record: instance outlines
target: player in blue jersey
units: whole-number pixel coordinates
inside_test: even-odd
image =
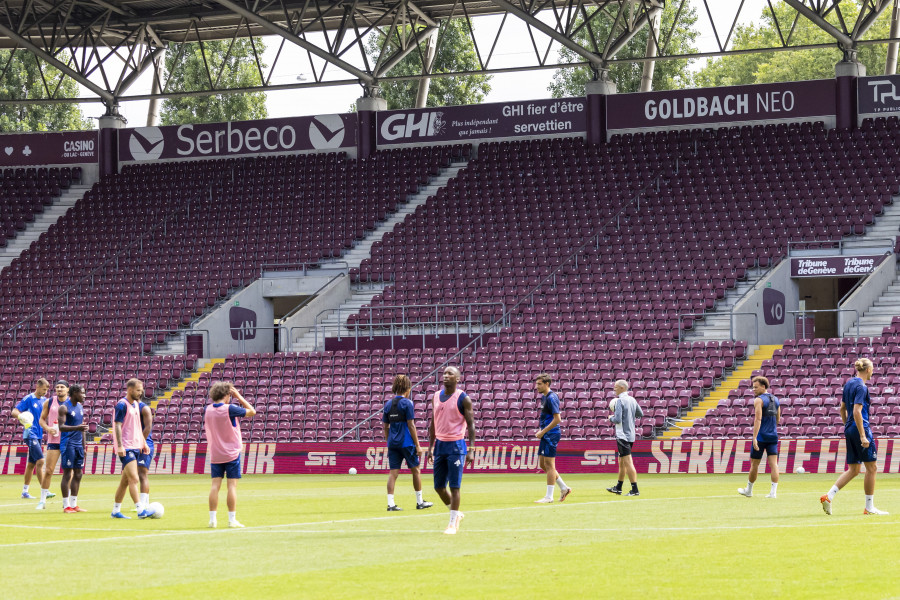
[[[84,399],[84,390],[81,385],[73,384],[69,389],[69,398],[58,407],[58,420],[60,432],[60,453],[62,468],[61,490],[63,498],[64,512],[68,513],[87,512],[79,507],[77,498],[83,473],[85,455],[84,444],[84,434],[88,429],[88,425],[84,423],[83,403]]]
[[[148,477],[154,454],[154,442],[152,438],[152,433],[153,415],[152,410],[148,404],[141,400],[139,404],[141,425],[143,434],[146,439],[147,446],[149,451],[147,454],[140,454],[138,460],[139,494],[139,502],[135,506],[133,510],[139,512],[148,507],[150,503],[149,495],[149,477]]]
[[[412,385],[408,375],[396,375],[391,389],[395,396],[385,404],[383,411],[383,423],[384,435],[388,445],[388,459],[390,471],[387,487],[387,511],[398,511],[403,510],[395,504],[394,495],[395,484],[404,460],[411,472],[417,501],[416,509],[428,509],[434,504],[424,501],[419,467],[422,450],[418,438],[414,418],[414,407],[409,397]]]
[[[29,492],[30,484],[33,472],[37,477],[39,485],[43,488],[43,479],[44,457],[42,447],[43,431],[39,424],[44,398],[49,390],[49,382],[43,378],[39,378],[36,383],[34,393],[28,395],[18,402],[12,411],[12,417],[18,419],[23,426],[23,439],[28,449],[28,458],[24,478],[24,484],[21,497],[25,499],[36,499]],[[26,418],[26,413],[31,415],[30,419]]]
[[[572,490],[567,486],[559,475],[555,465],[555,458],[557,454],[557,446],[561,436],[560,424],[561,419],[559,396],[549,388],[552,382],[550,375],[544,373],[537,376],[536,381],[536,388],[541,397],[541,411],[539,424],[541,429],[536,432],[535,437],[539,439],[539,465],[546,475],[547,490],[545,497],[534,502],[539,503],[553,503],[554,485],[558,485],[560,489],[560,503],[565,500]]]
[[[877,450],[875,441],[869,425],[869,410],[871,402],[869,392],[865,382],[871,378],[874,372],[874,367],[871,359],[863,358],[856,361],[854,365],[857,375],[846,382],[843,389],[843,399],[840,410],[842,420],[845,424],[846,452],[847,468],[826,495],[821,496],[820,500],[825,514],[832,515],[832,501],[835,495],[860,472],[860,464],[864,464],[866,469],[864,481],[865,504],[864,515],[884,515],[889,514],[874,507],[874,494],[877,469]]]
[[[751,466],[747,487],[737,489],[741,495],[751,497],[753,486],[757,478],[759,466],[764,452],[767,456],[767,461],[771,476],[771,491],[765,498],[776,498],[779,475],[778,458],[779,448],[777,426],[781,418],[781,412],[779,400],[768,392],[769,382],[767,378],[760,376],[752,378],[752,387],[755,394],[754,403],[753,448],[750,454]]]

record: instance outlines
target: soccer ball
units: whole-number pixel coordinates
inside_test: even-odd
[[[609,404],[609,409],[611,412],[615,412],[615,410],[618,398],[616,397],[611,400]]]
[[[154,514],[150,518],[156,519],[163,518],[165,511],[164,507],[161,503],[157,502],[153,502],[149,504],[148,509],[153,510]]]
[[[18,419],[21,425],[26,428],[32,426],[34,418],[31,412],[20,412]]]
[[[802,474],[806,472],[804,468],[802,466],[798,466],[795,470],[795,473],[800,474]]]
[[[353,467],[351,467],[348,472],[351,475],[356,475],[357,473],[357,469]]]

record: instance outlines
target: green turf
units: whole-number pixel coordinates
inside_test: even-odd
[[[397,499],[404,512],[386,513],[383,476],[247,476],[240,481],[238,516],[247,529],[228,530],[223,490],[217,531],[206,529],[208,479],[200,476],[152,476],[152,499],[167,506],[164,519],[119,521],[109,518],[116,477],[86,476],[78,502],[91,512],[74,515],[62,514],[59,498],[50,501],[47,512],[34,511],[35,501],[19,500],[21,476],[0,476],[0,597],[135,598],[499,598],[834,598],[851,593],[867,599],[900,597],[898,536],[900,527],[900,476],[880,474],[876,502],[890,517],[864,517],[861,476],[836,497],[833,517],[824,516],[817,498],[834,480],[834,475],[785,475],[776,500],[765,499],[769,479],[761,478],[754,498],[739,497],[734,490],[746,482],[743,476],[642,476],[640,498],[615,497],[606,492],[610,476],[566,476],[575,493],[564,504],[534,505],[545,490],[542,475],[465,475],[462,508],[466,515],[458,536],[442,535],[448,516],[443,505],[417,512],[408,475],[398,482]],[[437,496],[426,486],[426,498],[437,502]]]

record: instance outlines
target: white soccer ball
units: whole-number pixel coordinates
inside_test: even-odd
[[[804,468],[802,466],[798,466],[795,470],[795,473],[799,474],[803,474],[806,472]]]
[[[351,467],[348,472],[351,475],[356,475],[357,473],[357,469],[353,467]]]
[[[149,509],[155,512],[151,516],[151,518],[156,519],[163,518],[165,511],[164,507],[161,503],[157,502],[153,502],[149,504],[148,509]]]
[[[609,410],[614,413],[617,403],[618,397],[616,397],[611,400],[609,404]]]
[[[31,412],[21,412],[18,417],[18,419],[21,425],[26,428],[32,426],[34,418]]]

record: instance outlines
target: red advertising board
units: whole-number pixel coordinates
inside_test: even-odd
[[[242,465],[245,474],[326,474],[346,473],[352,466],[360,473],[388,473],[387,450],[377,443],[246,443]],[[744,473],[750,469],[750,440],[722,439],[669,440],[642,440],[635,443],[633,450],[634,465],[639,473],[662,474],[711,474]],[[792,472],[801,466],[809,473],[836,473],[845,469],[845,443],[843,439],[792,439],[781,441],[779,464],[782,472]],[[469,472],[496,473],[533,473],[538,466],[537,441],[487,442],[476,444],[474,467]],[[561,441],[556,464],[562,473],[616,473],[618,468],[614,440]],[[158,444],[151,474],[209,474],[209,468],[205,444]],[[119,472],[118,460],[111,445],[90,445],[86,449],[85,474],[111,474]],[[878,470],[883,473],[900,473],[900,439],[878,439]],[[23,474],[27,458],[27,446],[0,446],[0,474]]]

